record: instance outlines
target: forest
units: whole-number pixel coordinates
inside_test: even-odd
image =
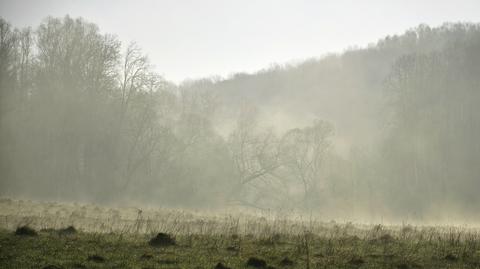
[[[387,36],[365,47],[357,47],[292,64],[276,64],[254,73],[236,73],[226,77],[211,77],[174,83],[161,76],[138,43],[122,44],[114,34],[103,33],[97,25],[83,19],[66,16],[61,18],[47,17],[36,27],[18,28],[0,18],[0,196],[45,201],[87,202],[108,205],[142,205],[190,209],[238,207],[264,211],[304,212],[328,219],[453,222],[457,219],[472,222],[479,221],[480,197],[480,141],[480,23],[446,23],[437,27],[419,25],[399,35]]]

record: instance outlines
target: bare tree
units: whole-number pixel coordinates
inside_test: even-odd
[[[121,101],[120,116],[122,121],[129,108],[129,106],[136,93],[142,91],[149,83],[150,66],[148,62],[148,58],[144,55],[143,55],[141,50],[136,44],[136,43],[131,42],[127,48],[123,60],[120,81]]]
[[[268,186],[274,178],[272,174],[279,166],[277,148],[277,143],[275,135],[271,131],[263,132],[257,130],[257,124],[256,120],[257,112],[255,108],[250,106],[244,106],[237,121],[237,126],[230,135],[228,143],[237,177],[236,183],[232,190],[243,197],[239,197],[232,196],[236,201],[249,206],[254,205],[258,207],[258,201],[261,197],[257,196],[254,202],[249,202],[245,199],[247,195],[241,192],[246,190],[248,186],[254,186],[257,191],[260,189],[259,183],[264,183]]]
[[[302,129],[298,128],[288,131],[282,138],[280,144],[280,158],[283,170],[283,173],[300,181],[303,187],[304,200],[305,204],[321,179],[322,166],[330,148],[331,143],[329,139],[333,132],[333,127],[327,122],[318,120],[312,125]]]

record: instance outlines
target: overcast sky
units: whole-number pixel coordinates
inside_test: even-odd
[[[137,0],[133,1],[119,0],[0,0],[0,15],[16,26],[37,26],[47,15],[62,16],[68,14],[74,17],[80,16],[98,25],[103,32],[116,34],[123,42],[136,41],[149,56],[156,69],[168,79],[177,82],[187,78],[196,78],[215,75],[227,76],[234,72],[251,72],[267,67],[273,63],[282,63],[320,56],[330,52],[340,52],[351,46],[365,46],[387,35],[402,33],[407,29],[423,23],[433,26],[437,26],[446,21],[455,22],[461,21],[480,22],[480,0],[458,0],[454,1],[436,0],[372,0],[368,1],[346,0],[309,1],[251,0],[230,1],[226,0]]]

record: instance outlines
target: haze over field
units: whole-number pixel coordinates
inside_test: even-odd
[[[178,83],[188,78],[196,79],[213,76],[229,76],[237,72],[255,72],[276,63],[297,62],[331,53],[339,53],[346,49],[357,46],[365,47],[388,35],[401,34],[406,30],[421,24],[439,26],[446,22],[478,22],[479,18],[480,2],[475,0],[424,0],[420,1],[412,0],[397,1],[393,0],[370,0],[366,1],[338,0],[314,1],[310,0],[294,1],[289,0],[237,1],[207,0],[202,1],[188,0],[139,0],[134,3],[128,0],[81,0],[44,0],[40,1],[20,0],[1,0],[0,5],[0,15],[16,27],[37,26],[47,16],[62,17],[68,14],[73,18],[80,17],[98,25],[102,33],[116,34],[124,45],[135,40],[150,58],[157,72],[169,80]]]
[[[297,212],[313,215],[325,220],[449,223],[478,223],[480,206],[480,46],[479,1],[375,1],[295,2],[291,1],[239,2],[227,5],[225,1],[140,1],[135,6],[125,1],[49,1],[30,3],[26,1],[0,1],[0,196],[23,199],[199,209],[247,208],[267,212]]]

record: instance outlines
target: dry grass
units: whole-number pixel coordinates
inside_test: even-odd
[[[0,268],[77,268],[213,268],[218,267],[245,268],[251,258],[260,259],[260,267],[269,268],[474,268],[480,268],[480,236],[477,230],[455,227],[371,226],[346,223],[322,222],[292,217],[269,215],[261,216],[243,213],[232,215],[209,212],[205,213],[181,210],[153,209],[138,210],[134,208],[116,209],[91,205],[81,205],[4,200],[0,201]],[[148,243],[159,231],[175,237],[176,245],[156,247]],[[38,231],[38,236],[27,236],[15,235],[15,229],[25,225]],[[61,233],[62,229],[73,225],[78,232]]]

